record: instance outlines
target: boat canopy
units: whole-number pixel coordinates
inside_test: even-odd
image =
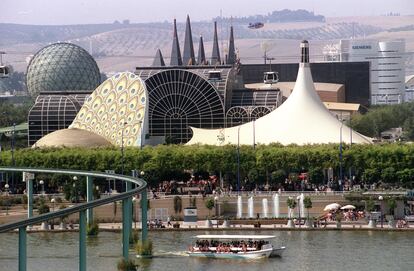
[[[193,238],[202,239],[218,239],[237,240],[253,240],[272,239],[276,237],[277,236],[269,235],[198,235]]]

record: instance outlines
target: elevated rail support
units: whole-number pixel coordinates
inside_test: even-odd
[[[87,211],[83,210],[79,212],[79,271],[87,271],[86,262],[86,241],[87,237],[86,226],[87,228],[86,212]]]
[[[19,228],[19,238],[18,257],[18,270],[21,271],[26,271],[27,269],[27,236],[26,227],[24,226]]]
[[[141,191],[141,225],[142,223],[141,228],[142,228],[141,233],[141,238],[142,242],[146,241],[147,239],[148,234],[147,217],[147,190],[145,187],[145,189]]]
[[[129,259],[129,237],[130,233],[128,227],[128,223],[127,214],[128,212],[127,199],[124,199],[122,203],[122,254],[124,259],[127,260]]]
[[[122,209],[123,207],[122,218],[122,244],[123,256],[125,260],[129,260],[129,241],[131,233],[132,227],[132,202],[130,197],[128,198],[123,200]],[[130,182],[125,182],[126,188],[126,192],[130,191],[132,186]]]
[[[93,201],[93,180],[92,176],[86,176],[87,190],[87,202],[89,202]],[[91,208],[87,210],[87,221],[88,225],[91,225],[93,222],[93,209]]]

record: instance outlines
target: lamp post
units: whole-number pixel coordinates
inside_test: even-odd
[[[298,196],[297,195],[297,199],[296,197],[298,204],[297,203],[298,208],[298,212],[299,224],[299,229],[301,226],[301,214],[300,199],[302,197]]]
[[[343,178],[342,165],[342,134],[343,122],[341,118],[340,134],[340,138],[339,151],[339,160],[340,166],[339,164],[340,168],[339,180],[341,183],[339,188],[341,191],[342,182]]]
[[[380,204],[381,220],[381,228],[383,228],[383,205],[382,207],[383,203],[383,196],[380,195],[378,198],[379,202],[380,200]]]
[[[45,194],[44,187],[44,181],[42,180],[40,180],[39,183],[42,187],[42,189],[41,194],[44,195]]]
[[[239,195],[240,193],[240,124],[238,127],[238,134],[237,151],[237,189]]]
[[[140,150],[142,150],[143,144],[143,136],[142,134],[143,130],[143,126],[142,128],[143,121],[141,120],[139,121],[140,127]]]
[[[5,187],[6,193],[7,197],[9,193],[8,194],[9,189],[9,185],[7,182],[4,187]],[[6,204],[6,215],[8,215],[9,201],[9,199],[7,199]]]
[[[215,213],[216,218],[219,214],[218,213],[218,207],[217,202],[218,204],[218,196],[215,196],[214,199]]]
[[[253,149],[254,151],[256,146],[255,139],[255,123],[256,119],[253,119],[252,125],[253,127]]]
[[[11,139],[11,148],[12,162],[12,166],[15,167],[15,159],[14,155],[15,141],[15,128],[16,124],[14,122],[13,125],[13,129]],[[12,188],[15,188],[14,179],[14,172],[13,170],[11,178],[12,176],[11,182]]]
[[[123,125],[121,132],[121,167],[122,165],[121,171],[121,175],[125,174],[124,173],[124,130],[125,126],[127,123],[128,122],[124,122]]]
[[[74,183],[73,181],[73,185],[74,201],[77,202],[78,202],[78,192],[76,187],[76,183],[78,179],[77,176],[74,176],[73,179]]]
[[[55,198],[53,198],[51,199],[52,207],[52,212],[54,212],[55,206]],[[51,224],[51,229],[55,228],[54,227],[54,219],[52,219]]]

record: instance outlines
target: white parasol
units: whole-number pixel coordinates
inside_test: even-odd
[[[337,203],[333,203],[331,204],[326,205],[324,209],[322,210],[327,211],[331,211],[339,209],[342,206]]]
[[[340,208],[341,210],[356,209],[356,207],[352,205],[346,205]]]

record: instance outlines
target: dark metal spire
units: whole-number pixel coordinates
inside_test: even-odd
[[[198,65],[203,65],[207,64],[206,61],[205,52],[204,47],[203,38],[200,34],[199,46],[198,55]]]
[[[154,58],[152,66],[154,67],[158,67],[165,66],[165,63],[160,49],[158,49]]]
[[[214,34],[213,47],[211,61],[211,65],[220,65],[221,63],[219,47],[218,43],[217,26],[217,22],[214,22]]]
[[[184,48],[183,55],[183,64],[186,65],[194,65],[196,64],[195,60],[195,56],[193,44],[192,34],[190,20],[189,16],[187,15],[186,27],[185,34]]]
[[[179,43],[178,39],[176,23],[176,19],[174,19],[174,25],[173,42],[172,46],[171,55],[170,65],[173,66],[182,66],[182,61]]]
[[[307,40],[303,40],[301,43],[300,48],[301,46],[301,63],[309,63],[309,44]]]
[[[233,25],[232,27],[231,25],[230,30],[229,47],[227,60],[227,64],[235,64],[236,60],[236,56],[234,40],[233,29]]]

